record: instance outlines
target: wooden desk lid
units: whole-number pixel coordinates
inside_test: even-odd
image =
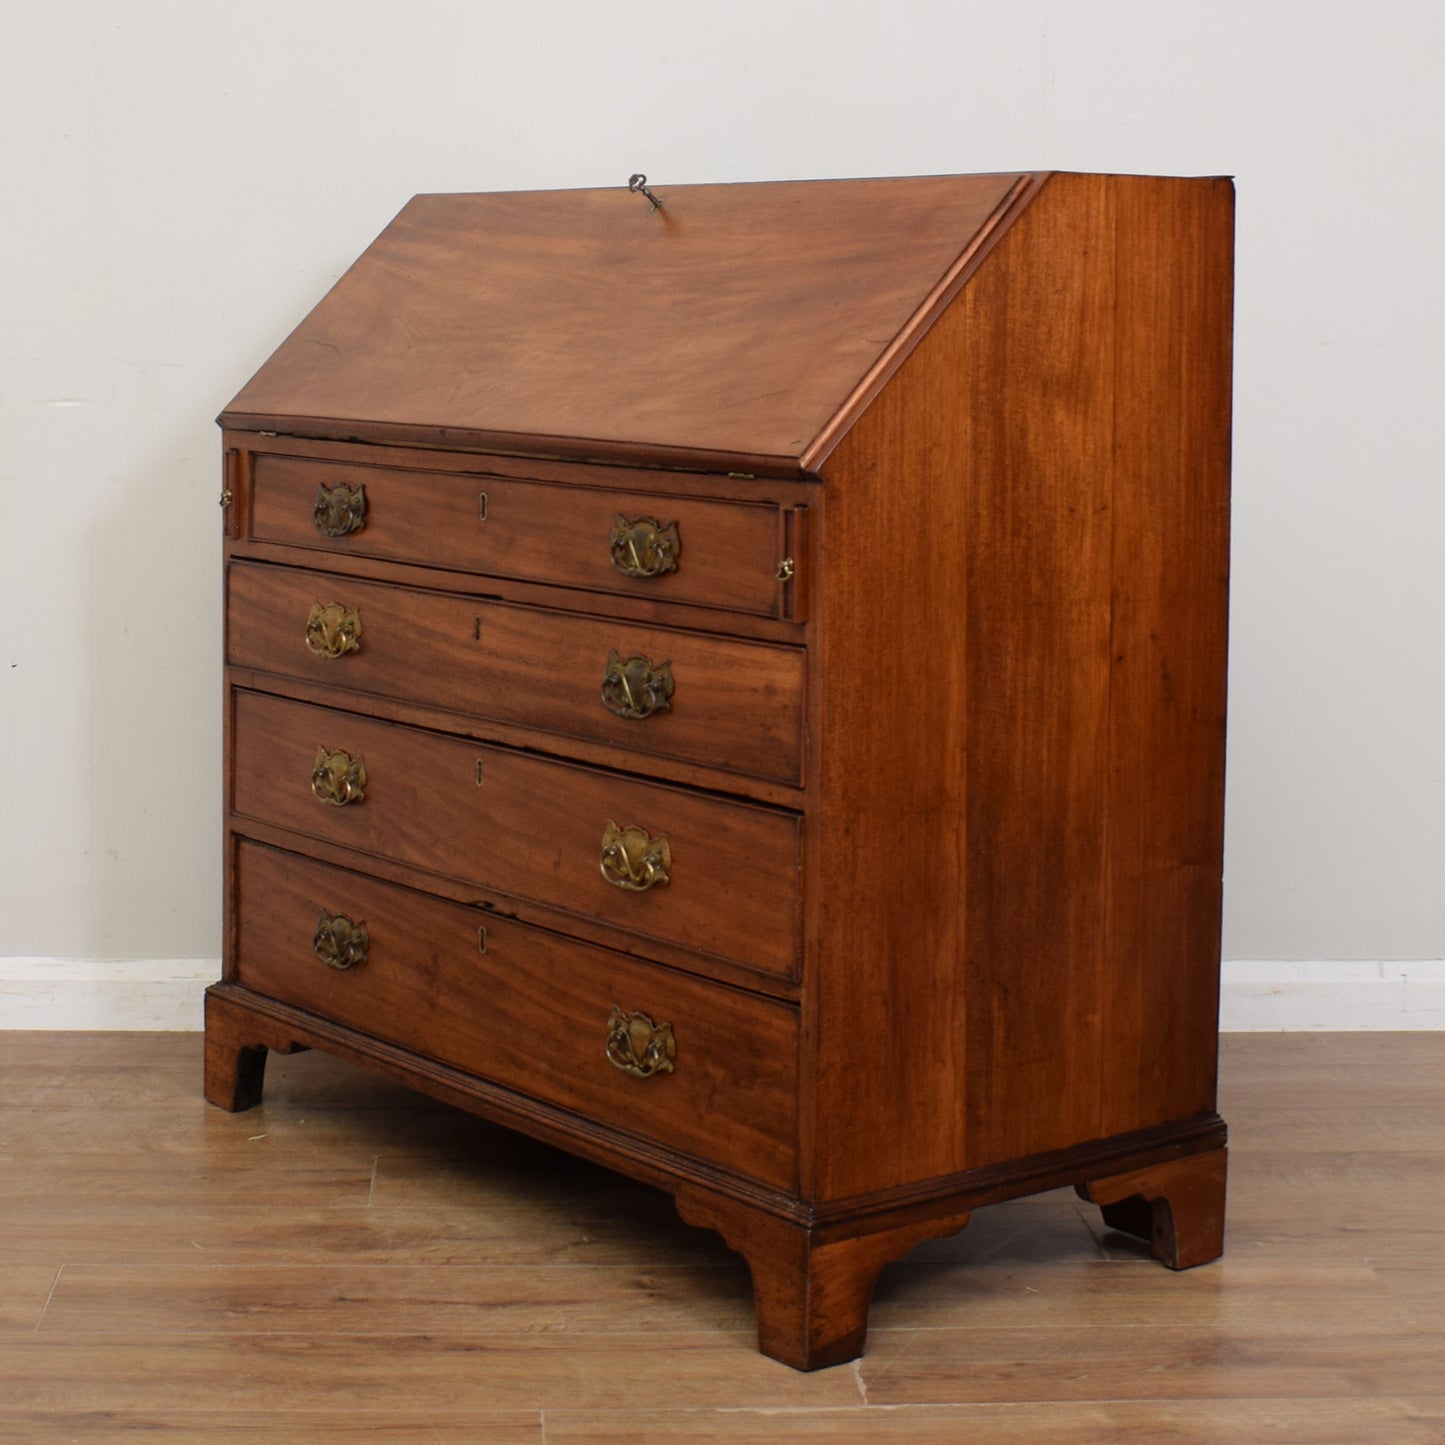
[[[662,209],[625,186],[599,190],[417,196],[413,199],[257,373],[220,417],[223,425],[284,433],[776,473],[812,469],[822,460],[965,280],[974,262],[1038,184],[1031,175],[1003,175],[685,186],[651,183]]]

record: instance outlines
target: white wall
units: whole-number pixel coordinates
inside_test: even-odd
[[[415,192],[620,184],[636,169],[668,182],[1048,167],[1236,174],[1239,198],[1235,542],[1225,955],[1252,960],[1438,959],[1445,955],[1445,758],[1433,734],[1445,700],[1445,504],[1440,74],[1445,73],[1445,7],[1162,0],[758,3],[703,7],[667,0],[508,5],[323,0],[11,2],[0,33],[0,952],[28,979],[95,959],[124,960],[112,975],[151,981],[166,960],[211,960],[219,951],[219,611],[216,411],[404,201]]]

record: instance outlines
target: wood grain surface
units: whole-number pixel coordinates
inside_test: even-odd
[[[416,196],[227,407],[225,424],[319,436],[399,439],[601,459],[734,460],[719,470],[785,466],[795,472],[812,445],[845,422],[863,387],[925,328],[958,272],[1026,178],[1006,175],[657,187],[665,202],[659,211],[624,186],[592,191]]]
[[[607,487],[608,472],[590,474],[591,485],[566,486],[494,475],[484,470],[463,473],[356,464],[258,452],[252,464],[248,535],[255,541],[311,550],[330,558],[368,557],[462,570],[481,576],[561,584],[595,591],[676,603],[705,604],[761,614],[773,612],[778,592],[774,575],[779,562],[777,507],[764,504],[720,501],[688,496],[680,479],[671,479],[672,494],[656,495]],[[612,564],[610,537],[617,516],[676,526],[680,546],[673,570],[640,579],[627,576]],[[336,538],[319,534],[313,516],[318,488],[363,488],[366,510],[361,528]],[[486,468],[491,459],[477,457],[472,466]]]
[[[1098,1211],[1066,1190],[978,1210],[962,1234],[925,1242],[881,1272],[866,1352],[859,1362],[805,1376],[757,1354],[747,1268],[710,1232],[681,1224],[668,1197],[313,1053],[271,1059],[267,1099],[257,1111],[228,1116],[200,1101],[200,1036],[0,1034],[0,1438],[24,1445],[154,1438],[180,1442],[343,1441],[621,1445],[638,1437],[725,1442],[824,1440],[1100,1445],[1240,1441],[1287,1445],[1436,1445],[1445,1435],[1444,1352],[1445,1034],[1225,1036],[1220,1105],[1232,1120],[1229,1250],[1220,1263],[1179,1275],[1157,1268],[1144,1244],[1104,1228]]]
[[[799,820],[796,815],[560,763],[418,729],[397,727],[352,713],[316,708],[259,693],[235,694],[234,807],[236,814],[473,883],[482,902],[489,888],[546,903],[707,953],[729,956],[785,975],[794,972],[797,957]],[[604,880],[599,867],[601,841],[609,821],[669,839],[672,858],[670,881],[641,892],[621,891]],[[367,780],[363,799],[341,807],[319,802],[310,789],[312,765],[319,746],[365,761]]]
[[[677,628],[646,628],[617,621],[503,604],[491,598],[387,586],[316,571],[234,563],[228,571],[228,663],[283,677],[347,693],[398,699],[451,712],[532,727],[567,739],[579,738],[646,755],[632,763],[655,773],[671,758],[695,761],[735,776],[718,780],[736,787],[738,774],[797,784],[802,780],[804,655],[801,649],[715,637]],[[605,667],[614,652],[621,662],[640,655],[657,668],[667,666],[672,682],[666,709],[644,718],[621,718],[605,706],[601,696]],[[338,604],[359,617],[360,647],[340,657],[320,656],[306,646],[306,619],[316,602]]]
[[[796,1185],[797,1010],[537,929],[479,909],[463,907],[287,853],[243,843],[238,848],[237,881],[240,908],[235,983],[620,1130],[652,1139],[785,1189]],[[673,1069],[646,1079],[632,1078],[610,1063],[605,1046],[613,1006],[671,1027],[677,1048]],[[319,913],[338,913],[366,925],[370,944],[365,963],[342,971],[319,962],[311,946]]]
[[[1211,1261],[1221,1250],[1225,1134],[1214,1100],[1223,755],[1233,188],[1228,181],[1055,174],[675,188],[651,211],[626,190],[416,198],[228,409],[231,833],[380,876],[355,906],[413,942],[346,978],[292,970],[321,873],[252,860],[233,872],[225,984],[209,995],[208,1095],[225,1108],[257,1104],[264,1047],[325,1049],[654,1182],[675,1181],[684,1217],[715,1225],[751,1264],[763,1350],[807,1370],[861,1349],[873,1280],[890,1260],[1004,1198],[1069,1182],[1175,1269]],[[627,1107],[589,1084],[583,1013],[614,978],[689,1019],[702,1067],[619,1149]],[[480,908],[569,935],[531,950],[556,1010],[558,1079],[527,1056],[548,1015],[524,968],[462,961],[439,941]],[[599,667],[618,650],[677,667],[675,706],[641,727],[599,709]],[[671,849],[664,882],[642,894],[605,877],[619,826]],[[358,652],[317,660],[302,650],[303,613],[351,608]],[[613,567],[613,541],[638,553],[676,523],[677,570],[629,580]],[[350,797],[316,801],[310,771],[332,754],[359,777]],[[344,482],[351,531],[325,538],[329,491]],[[791,1004],[725,993],[743,970]],[[513,1032],[489,1040],[490,999]]]
[[[1219,927],[1226,619],[1231,192],[1228,182],[1052,175],[826,463],[811,713],[818,754],[810,763],[809,878],[807,1026],[817,1041],[814,1197],[828,1199],[1208,1113],[1212,1108]]]

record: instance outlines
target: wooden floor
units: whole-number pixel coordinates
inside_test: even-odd
[[[807,1377],[755,1354],[747,1272],[713,1235],[681,1225],[666,1197],[311,1054],[271,1060],[266,1104],[230,1117],[201,1102],[198,1035],[0,1033],[0,1441],[384,1442],[388,1445],[715,1441],[1108,1442],[1445,1442],[1445,1034],[1235,1035],[1224,1039],[1222,1110],[1231,1126],[1231,1199],[1225,1260],[1173,1276],[1064,1191],[979,1212],[963,1235],[924,1245],[881,1277],[864,1359]]]

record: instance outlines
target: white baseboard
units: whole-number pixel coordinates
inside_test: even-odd
[[[206,986],[220,977],[220,959],[109,960],[0,957],[0,1030],[150,1030],[169,1031],[200,1030],[203,1022],[203,993]]]
[[[1226,1032],[1331,1030],[1336,1031],[1445,1030],[1445,960],[1413,961],[1226,961],[1222,967],[1220,1028]]]
[[[1445,1030],[1445,959],[1407,962],[1317,961],[1227,961],[1223,966],[1221,986],[1221,1029],[1227,1032],[1272,1031]],[[198,1030],[202,1024],[203,988],[220,976],[218,959],[128,960],[115,961],[0,957],[0,1030]]]

